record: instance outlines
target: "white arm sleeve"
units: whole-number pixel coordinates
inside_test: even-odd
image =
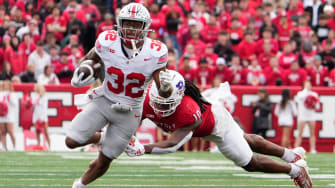
[[[192,138],[193,132],[192,130],[191,132],[184,137],[179,143],[172,147],[167,148],[163,148],[155,147],[153,148],[151,153],[154,154],[164,154],[176,152],[179,148]]]

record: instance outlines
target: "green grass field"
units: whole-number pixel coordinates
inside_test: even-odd
[[[295,187],[293,183],[286,174],[277,174],[249,173],[234,165],[220,154],[214,154],[206,152],[198,153],[188,153],[180,152],[175,154],[163,155],[150,155],[134,158],[130,158],[124,155],[114,162],[107,173],[88,187],[109,187],[132,188],[136,187],[161,188],[182,188],[186,187],[197,188],[202,188],[206,187],[215,188],[224,187],[243,188],[247,187],[252,188],[267,187],[271,188],[282,187]],[[87,169],[89,162],[97,156],[97,152],[71,152],[67,153],[55,152],[0,152],[0,187],[10,188],[43,187],[71,187],[73,180],[79,177]],[[315,155],[308,155],[307,159],[315,188],[335,187],[335,154],[319,154]]]

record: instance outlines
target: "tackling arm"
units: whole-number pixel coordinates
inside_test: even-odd
[[[188,141],[190,140],[193,134],[193,131],[202,123],[202,119],[188,126],[183,127],[176,130],[172,133],[170,138],[167,140],[163,141],[153,144],[146,145],[144,146],[145,150],[145,153],[159,154],[163,154],[175,152],[183,145]]]
[[[163,76],[167,74],[166,71],[166,67],[163,67],[163,68],[156,70],[153,74],[153,78],[155,82],[159,92],[159,95],[163,97],[167,98],[171,95],[172,91],[172,87],[170,87],[170,84],[168,78],[161,77],[163,72]]]

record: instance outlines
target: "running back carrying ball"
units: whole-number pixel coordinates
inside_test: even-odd
[[[99,63],[94,62],[91,60],[84,60],[75,71],[74,74],[77,74],[77,79],[84,83],[90,84],[94,82],[94,81],[99,75],[101,67],[101,64]],[[73,79],[72,81],[74,81]]]

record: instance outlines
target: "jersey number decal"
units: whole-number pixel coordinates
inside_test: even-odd
[[[106,35],[105,36],[105,40],[109,40],[114,41],[117,39],[117,35],[116,31],[110,30],[108,30]]]
[[[194,114],[193,115],[193,116],[195,119],[197,121],[201,119],[201,113],[202,112],[198,111]]]
[[[114,83],[117,87],[113,87],[112,83],[108,80],[107,85],[110,91],[116,94],[119,94],[125,90],[125,95],[130,97],[133,98],[137,98],[142,96],[144,91],[143,89],[139,89],[137,92],[133,92],[133,88],[140,88],[144,85],[145,77],[143,74],[137,73],[131,73],[127,75],[126,74],[126,79],[129,80],[135,80],[139,81],[134,83],[129,83],[124,87],[125,76],[121,69],[120,69],[113,67],[109,67],[107,70],[108,74],[112,76]]]
[[[161,49],[162,43],[160,41],[156,40],[152,40],[151,44],[150,45],[151,49],[156,49],[156,51],[160,51]]]

